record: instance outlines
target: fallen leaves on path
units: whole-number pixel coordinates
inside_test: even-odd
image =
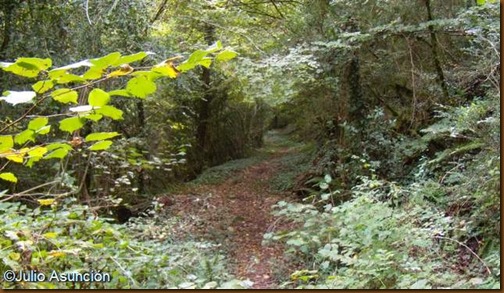
[[[233,272],[238,279],[248,279],[254,282],[253,288],[273,288],[278,284],[274,274],[279,272],[284,261],[283,248],[280,244],[262,246],[263,235],[275,228],[287,229],[280,223],[275,223],[275,219],[271,213],[271,206],[281,200],[286,200],[290,194],[272,193],[269,188],[270,178],[280,171],[281,164],[279,158],[288,153],[288,148],[281,148],[265,160],[238,172],[220,184],[214,185],[201,185],[195,186],[175,196],[176,204],[170,207],[171,211],[181,216],[191,218],[194,224],[186,226],[184,233],[188,233],[201,240],[207,239],[222,244],[223,248],[229,253],[228,260],[232,262]]]

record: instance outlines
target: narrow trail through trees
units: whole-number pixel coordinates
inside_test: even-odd
[[[263,160],[235,172],[222,182],[214,185],[189,185],[181,194],[177,195],[177,204],[173,207],[179,215],[192,219],[194,224],[189,226],[192,231],[184,231],[201,240],[209,240],[221,243],[227,255],[232,267],[232,273],[239,279],[248,279],[254,283],[252,288],[276,288],[277,281],[274,273],[278,273],[284,261],[283,248],[279,244],[262,246],[263,235],[274,230],[285,229],[285,225],[275,219],[271,213],[273,205],[279,201],[284,200],[289,201],[289,193],[272,192],[270,185],[270,179],[281,171],[281,158],[285,155],[292,153],[296,149],[277,143],[287,138],[275,132],[266,138],[264,150],[268,150]]]

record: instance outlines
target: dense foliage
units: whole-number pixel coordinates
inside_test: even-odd
[[[500,288],[500,3],[490,0],[416,1],[356,0],[298,1],[200,0],[194,1],[148,0],[120,1],[29,1],[3,0],[0,13],[0,273],[10,270],[64,271],[68,272],[98,270],[112,274],[112,283],[61,282],[8,282],[2,279],[3,288],[247,288],[253,283],[231,274],[227,250],[217,241],[198,239],[186,233],[182,216],[171,214],[156,199],[186,185],[217,184],[237,171],[267,157],[255,153],[268,129],[281,128],[297,141],[291,146],[298,151],[282,158],[284,167],[269,182],[272,192],[292,192],[298,201],[283,200],[272,207],[278,220],[291,224],[289,230],[265,231],[264,245],[283,243],[290,267],[278,268],[278,287],[287,288]]]

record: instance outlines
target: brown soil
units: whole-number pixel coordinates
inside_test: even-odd
[[[263,289],[277,288],[278,281],[275,277],[285,265],[285,261],[281,244],[270,245],[262,245],[263,235],[268,232],[289,229],[280,219],[275,219],[271,212],[271,206],[281,200],[289,201],[289,193],[272,193],[269,187],[269,179],[282,170],[279,158],[289,152],[289,148],[281,148],[263,161],[239,171],[223,182],[216,185],[200,185],[189,187],[183,192],[175,196],[176,205],[170,206],[171,211],[187,219],[191,224],[186,225],[184,233],[189,233],[199,240],[207,239],[222,244],[222,248],[228,252],[228,259],[231,263],[232,271],[236,278],[244,280],[248,279],[254,283],[252,288]]]

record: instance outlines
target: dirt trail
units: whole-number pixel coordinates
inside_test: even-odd
[[[194,224],[189,232],[193,235],[201,235],[201,240],[205,238],[222,244],[224,249],[228,252],[228,260],[232,261],[233,273],[238,279],[248,279],[254,283],[253,288],[270,289],[276,287],[275,273],[283,261],[283,248],[279,245],[262,246],[263,235],[279,225],[271,214],[271,206],[281,200],[289,200],[287,193],[275,193],[270,190],[269,181],[276,174],[281,171],[281,157],[292,152],[292,148],[275,144],[281,138],[273,137],[273,141],[269,141],[265,147],[269,147],[269,154],[264,160],[239,171],[233,174],[223,182],[215,185],[196,185],[185,190],[182,195],[176,195],[179,203],[174,208],[180,213],[186,215],[195,215]]]

